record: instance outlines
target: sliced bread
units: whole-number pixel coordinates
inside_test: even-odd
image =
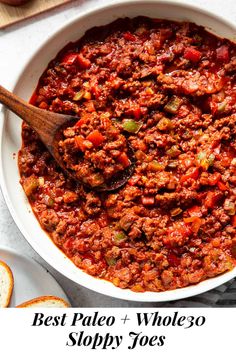
[[[10,302],[13,289],[14,281],[13,275],[11,270],[7,264],[5,262],[1,261],[0,262],[0,308],[3,308],[8,307],[8,306]]]
[[[15,307],[20,308],[67,308],[71,306],[63,299],[55,296],[41,296],[36,298],[35,298],[25,302]]]

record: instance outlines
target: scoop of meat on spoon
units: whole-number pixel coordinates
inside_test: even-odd
[[[123,186],[131,176],[134,170],[135,164],[135,160],[133,151],[126,139],[107,117],[91,116],[86,119],[47,111],[34,106],[26,102],[0,85],[0,102],[26,122],[39,136],[41,140],[62,169],[72,178],[83,184],[87,187],[99,191],[113,191]]]

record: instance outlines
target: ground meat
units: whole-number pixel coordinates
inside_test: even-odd
[[[113,178],[131,164],[128,155],[128,149],[125,137],[121,134],[120,129],[113,124],[108,114],[97,115],[93,112],[89,114],[85,115],[72,126],[70,126],[63,130],[64,139],[59,141],[59,152],[66,167],[79,181],[91,187],[97,187],[102,185]]]
[[[59,222],[59,218],[57,214],[54,210],[51,209],[43,211],[40,215],[39,213],[39,220],[42,226],[48,231],[53,231],[56,227]]]
[[[119,224],[122,229],[126,231],[131,227],[135,220],[136,220],[140,217],[139,216],[131,212],[127,213],[129,214],[126,213],[120,220]]]
[[[236,71],[236,57],[232,57],[231,61],[227,64],[225,66],[225,70],[230,73],[235,73]]]
[[[121,288],[127,288],[137,292],[170,290],[191,285],[231,270],[235,266],[236,250],[236,83],[235,79],[236,55],[236,45],[225,39],[220,39],[193,23],[180,23],[139,17],[132,19],[120,19],[109,25],[89,30],[82,39],[65,47],[49,65],[41,77],[37,88],[31,99],[32,104],[46,110],[70,114],[75,117],[75,123],[64,130],[60,145],[60,152],[68,168],[86,183],[86,187],[76,182],[63,173],[33,131],[24,122],[22,132],[23,143],[19,155],[19,166],[22,186],[43,229],[47,231],[55,244],[81,269],[95,277],[106,279]],[[134,172],[125,185],[112,193],[95,191],[88,187],[95,187],[113,179],[118,171],[124,171],[129,165],[128,147],[132,148],[135,160]]]
[[[100,199],[93,193],[91,192],[86,195],[86,201],[84,205],[84,209],[88,215],[93,215],[99,213],[101,209],[101,203]]]

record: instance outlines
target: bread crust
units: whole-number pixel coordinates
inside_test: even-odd
[[[0,267],[2,267],[5,271],[8,277],[9,282],[8,287],[8,288],[6,291],[6,295],[5,300],[1,306],[1,302],[0,304],[0,308],[1,307],[5,308],[9,306],[13,290],[14,283],[14,279],[13,274],[10,268],[5,262],[0,260]],[[5,285],[0,282],[0,294],[3,296],[4,289],[2,287]]]
[[[63,307],[67,308],[71,306],[63,299],[59,297],[49,295],[47,296],[42,296],[34,298],[23,303],[15,307],[20,308],[28,308],[35,307],[32,305],[39,305],[41,302],[42,306],[37,306],[40,307],[50,307],[45,305],[48,303],[46,302],[55,302],[55,305],[58,304],[58,305],[60,304],[61,306],[49,306],[51,307]]]

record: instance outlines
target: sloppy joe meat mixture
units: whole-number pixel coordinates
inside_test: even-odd
[[[121,19],[102,27],[90,29],[78,42],[68,44],[49,65],[41,77],[37,88],[31,99],[32,104],[46,110],[72,115],[78,119],[77,126],[73,126],[64,131],[64,137],[61,143],[61,151],[66,163],[80,172],[78,161],[70,158],[82,153],[86,156],[87,166],[82,172],[83,178],[90,179],[90,185],[102,183],[104,178],[112,178],[118,169],[122,170],[129,164],[126,144],[130,145],[135,154],[136,164],[133,175],[122,188],[111,193],[100,193],[79,184],[65,175],[42,144],[34,131],[24,123],[22,131],[23,144],[19,154],[19,166],[22,185],[34,212],[42,227],[50,236],[54,243],[81,269],[93,276],[105,279],[122,288],[127,288],[137,292],[151,291],[156,292],[184,287],[218,275],[230,270],[235,266],[236,248],[236,124],[236,45],[225,39],[221,39],[192,23],[180,23],[139,17],[132,19]],[[108,129],[113,129],[109,142],[102,140]]]

